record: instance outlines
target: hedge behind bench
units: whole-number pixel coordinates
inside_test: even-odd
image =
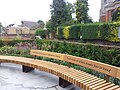
[[[55,52],[68,54],[76,56],[78,56],[86,58],[93,60],[98,61],[112,65],[119,67],[120,67],[120,47],[119,49],[115,48],[105,48],[89,44],[82,44],[76,43],[60,42],[56,41],[44,40],[36,40],[36,42],[38,45],[40,50],[44,50],[51,51]]]

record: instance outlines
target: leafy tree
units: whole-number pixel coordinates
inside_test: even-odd
[[[87,23],[89,21],[88,10],[89,10],[88,5],[88,0],[77,0],[76,7],[76,14],[77,22],[80,23]]]
[[[47,30],[52,31],[53,26],[51,20],[50,18],[50,20],[46,22],[46,26]]]
[[[61,26],[70,25],[71,22],[72,24],[72,14],[71,16],[72,12],[71,9],[72,11],[72,4],[64,2],[66,1],[64,0],[53,0],[53,2],[51,6],[51,18],[50,23],[51,29],[53,34],[52,34],[54,38],[55,36],[55,34],[58,26]]]
[[[53,4],[51,6],[51,23],[53,27],[53,31],[54,29],[55,31],[57,26],[61,26],[62,25],[63,26],[67,24],[67,26],[72,19],[72,15],[73,11],[72,4],[70,3],[66,3],[65,0],[53,0]]]
[[[112,21],[120,21],[120,7],[119,7],[113,12],[112,17]]]
[[[45,23],[41,20],[39,20],[37,21],[39,25],[38,24],[38,29],[39,27],[44,28]]]
[[[67,17],[68,19],[64,24],[64,26],[73,25],[74,23],[74,19],[72,18],[72,14],[76,13],[75,12],[75,4],[74,4],[67,2],[66,5],[66,7],[68,15]]]
[[[36,29],[36,30],[35,34],[42,37],[43,38],[45,38],[45,34],[46,34],[44,29],[40,28]]]

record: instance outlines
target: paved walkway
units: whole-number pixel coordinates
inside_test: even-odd
[[[64,89],[58,86],[58,77],[54,75],[44,72],[37,70],[31,71],[33,72],[25,73],[21,72],[21,65],[9,64],[4,64],[2,63],[0,67],[0,90],[80,90],[79,88],[73,85],[69,86],[70,87],[64,88]]]

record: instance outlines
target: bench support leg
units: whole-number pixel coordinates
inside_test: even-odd
[[[59,87],[60,85],[63,89],[64,88],[72,84],[72,83],[69,82],[59,77]]]
[[[29,67],[22,65],[22,71],[26,73],[31,71],[35,69],[31,67]]]

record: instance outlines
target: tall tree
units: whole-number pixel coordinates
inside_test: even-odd
[[[70,12],[71,8],[71,4],[70,3],[66,3],[65,0],[53,0],[53,2],[51,6],[51,24],[53,24],[53,28],[55,29],[56,27],[62,25],[66,25],[64,24],[72,19],[71,10]]]
[[[55,33],[58,26],[68,25],[67,21],[68,23],[72,18],[70,14],[72,13],[69,13],[70,9],[69,11],[68,6],[66,2],[64,1],[66,0],[53,0],[53,2],[51,6],[51,18],[50,23],[52,27],[51,30],[52,28],[54,35],[53,33],[53,38],[55,35]]]
[[[80,23],[87,23],[89,18],[88,13],[89,8],[88,7],[88,0],[77,0],[76,7],[76,14],[77,22]]]
[[[45,24],[42,20],[38,20],[37,23],[38,23],[38,27],[36,28],[44,28]]]
[[[66,5],[66,9],[68,14],[67,19],[67,20],[64,25],[68,25],[66,26],[70,25],[73,25],[74,24],[74,20],[73,20],[72,16],[75,12],[75,4],[74,4],[67,2]]]

